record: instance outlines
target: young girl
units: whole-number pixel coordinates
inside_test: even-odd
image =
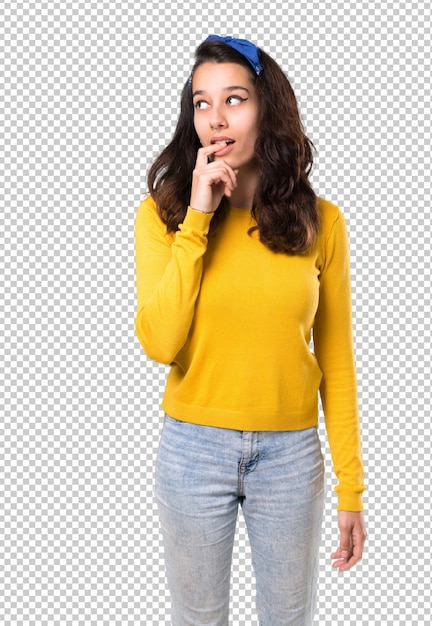
[[[332,556],[333,566],[345,572],[361,559],[366,534],[362,512],[363,479],[352,333],[348,242],[344,219],[337,206],[314,195],[308,176],[312,163],[312,144],[304,134],[294,93],[287,78],[274,60],[248,40],[211,36],[197,48],[195,64],[182,93],[181,110],[174,137],[149,170],[149,196],[141,203],[136,217],[137,335],[149,358],[170,366],[163,402],[165,417],[156,467],[156,495],[163,535],[167,577],[172,600],[173,626],[227,626],[232,552],[239,503],[244,513],[255,571],[259,624],[266,626],[311,625],[315,606],[319,542],[324,500],[323,460],[317,432],[319,391],[338,485],[340,544]]]

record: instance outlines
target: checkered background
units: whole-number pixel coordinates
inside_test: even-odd
[[[0,419],[0,625],[170,624],[170,604],[164,580],[163,553],[152,491],[154,463],[162,419],[160,404],[166,370],[146,358],[135,336],[134,216],[145,190],[148,165],[170,138],[177,116],[180,89],[190,70],[194,47],[211,32],[250,38],[277,59],[293,83],[308,133],[319,151],[312,181],[318,193],[339,204],[347,219],[351,244],[355,335],[367,484],[366,506],[369,537],[364,562],[351,572],[340,576],[330,568],[329,555],[338,543],[333,477],[322,423],[320,429],[326,456],[328,492],[321,552],[318,610],[315,625],[431,625],[431,281],[431,43],[430,2],[276,2],[196,4],[192,3],[70,0],[0,3],[0,264],[1,268]],[[232,584],[232,626],[256,625],[249,546],[240,515],[234,558]]]

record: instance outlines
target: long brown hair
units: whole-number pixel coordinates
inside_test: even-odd
[[[313,161],[313,145],[304,132],[294,92],[289,81],[280,67],[271,57],[260,49],[260,53],[263,70],[257,75],[243,56],[225,43],[217,41],[205,41],[197,48],[191,77],[199,65],[207,62],[228,63],[238,63],[248,69],[255,87],[259,105],[258,134],[255,146],[255,158],[258,166],[259,178],[251,211],[257,225],[250,230],[258,230],[260,241],[273,251],[291,254],[302,254],[308,251],[315,241],[319,228],[319,214],[316,195],[311,186],[309,176]],[[172,140],[152,164],[148,176],[148,188],[155,201],[162,220],[166,223],[168,232],[175,232],[184,219],[190,199],[192,175],[200,142],[194,127],[194,111],[189,80],[182,89],[180,114]],[[229,207],[228,199],[224,196],[211,222],[211,231],[215,231],[218,225],[224,218]]]

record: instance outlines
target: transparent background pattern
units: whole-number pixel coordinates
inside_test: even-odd
[[[331,570],[328,557],[338,540],[331,464],[322,422],[320,428],[326,457],[328,492],[321,553],[317,626],[431,624],[431,85],[431,7],[429,2],[270,2],[242,3],[105,2],[71,1],[2,2],[0,9],[0,308],[0,623],[5,625],[104,624],[170,624],[170,604],[165,585],[162,548],[152,491],[154,463],[162,419],[160,404],[166,369],[147,360],[135,336],[134,225],[135,211],[146,190],[145,174],[151,161],[170,138],[178,112],[179,92],[190,70],[194,47],[211,32],[250,38],[277,59],[293,82],[308,133],[319,151],[312,179],[318,193],[339,204],[347,219],[351,244],[355,337],[367,482],[366,506],[369,537],[363,564],[344,576]],[[249,546],[240,516],[232,574],[232,626],[256,625]]]

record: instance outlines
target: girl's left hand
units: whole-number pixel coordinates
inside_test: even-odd
[[[331,554],[331,558],[336,560],[332,566],[342,572],[350,569],[361,560],[365,543],[367,536],[363,512],[338,511],[338,523],[340,534],[340,539],[339,546],[335,552]]]

